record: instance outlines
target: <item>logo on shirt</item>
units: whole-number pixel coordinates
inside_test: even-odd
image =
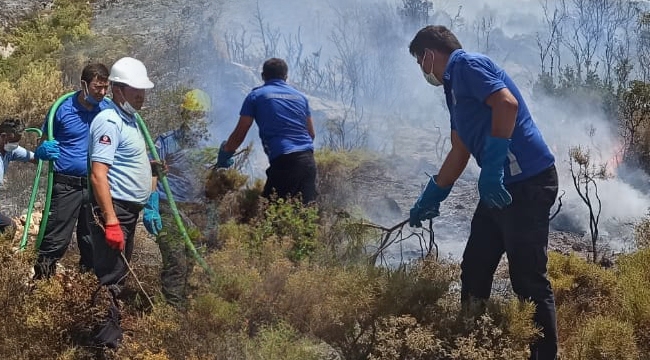
[[[102,135],[99,140],[99,144],[111,145],[111,140],[109,136],[107,135]]]

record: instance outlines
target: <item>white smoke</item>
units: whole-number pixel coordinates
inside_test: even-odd
[[[409,193],[391,193],[405,212],[418,195],[419,185],[426,181],[424,171],[431,173],[441,164],[432,144],[436,126],[448,133],[449,119],[442,92],[427,85],[415,61],[408,52],[408,44],[422,24],[404,23],[397,12],[403,1],[356,0],[306,1],[302,0],[246,0],[226,3],[217,21],[208,27],[217,47],[211,58],[199,59],[204,71],[214,70],[218,77],[206,79],[203,72],[195,74],[217,101],[218,115],[212,127],[214,141],[219,142],[226,137],[237,121],[239,108],[247,91],[261,83],[259,76],[263,59],[269,55],[286,58],[290,63],[289,82],[299,82],[300,66],[290,58],[300,51],[303,60],[317,58],[323,70],[329,60],[334,64],[347,61],[356,65],[354,74],[341,72],[340,76],[355,76],[362,86],[356,104],[364,110],[362,120],[369,136],[368,144],[373,150],[395,152],[406,158],[415,153],[418,159],[429,156],[426,170],[414,165],[403,176]],[[535,0],[508,0],[466,1],[436,0],[432,20],[453,28],[467,51],[486,52],[511,75],[521,90],[536,122],[556,155],[561,191],[565,192],[561,214],[553,226],[588,232],[588,211],[574,189],[568,167],[569,147],[580,146],[589,150],[594,163],[614,163],[621,146],[615,120],[606,118],[599,102],[579,97],[571,101],[546,98],[532,91],[540,70],[537,36],[545,32],[542,2]],[[650,203],[644,186],[649,183],[647,175],[641,171],[618,167],[612,179],[598,183],[602,204],[601,235],[616,248],[624,248],[628,242],[632,223],[644,216]],[[232,52],[235,39],[245,46],[233,61],[252,60],[247,64],[234,66],[225,60]],[[258,153],[252,171],[263,177],[261,170],[266,166],[264,156]],[[475,179],[476,167],[473,161],[465,175],[469,182]],[[246,141],[252,141],[260,149],[255,126]],[[324,87],[312,91],[309,95],[322,98]],[[347,106],[345,96],[328,100]],[[324,130],[321,118],[315,117],[320,136]],[[458,227],[470,227],[467,219],[458,220]],[[264,54],[270,48],[276,49],[272,54]],[[463,244],[466,238],[458,238],[458,243]]]

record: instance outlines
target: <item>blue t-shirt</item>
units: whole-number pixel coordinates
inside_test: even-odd
[[[152,181],[152,174],[144,137],[137,125],[135,118],[121,111],[114,103],[110,103],[108,108],[99,113],[91,125],[89,137],[89,154],[91,162],[99,162],[109,165],[108,178],[111,196],[115,199],[142,204],[146,203],[151,193]]]
[[[504,88],[508,89],[518,101],[518,112],[507,158],[504,164],[505,172],[504,183],[511,183],[523,180],[540,173],[554,164],[554,158],[535,123],[519,90],[506,72],[485,55],[474,53],[468,53],[461,49],[454,51],[449,58],[443,78],[447,105],[450,112],[451,129],[455,131],[481,167],[481,154],[486,138],[491,135],[492,109],[484,102],[491,94]]]
[[[54,171],[60,173],[73,176],[86,177],[87,173],[88,135],[90,125],[94,117],[102,110],[108,106],[108,101],[105,99],[91,110],[87,110],[78,100],[79,90],[61,103],[56,112],[53,121],[53,138],[59,142],[60,152],[59,158],[54,161]],[[43,134],[47,134],[48,128],[47,117],[42,128]]]
[[[0,156],[0,187],[4,187],[4,176],[8,168],[9,162],[13,161],[28,162],[34,158],[34,154],[30,151],[20,146],[10,152],[6,152]]]
[[[313,141],[307,130],[306,121],[311,115],[307,98],[301,93],[282,80],[275,79],[265,82],[265,84],[252,90],[245,99],[239,115],[253,117],[259,129],[259,135],[265,152],[270,161],[281,155],[302,151],[313,150]]]
[[[185,149],[181,147],[180,141],[182,135],[180,130],[173,130],[160,135],[155,142],[156,149],[161,160],[163,160],[167,168],[166,177],[174,200],[179,202],[196,203],[200,202],[201,179],[191,167],[196,160],[192,156],[199,150],[193,149]],[[157,191],[161,199],[166,200],[167,198],[162,182],[158,180]]]

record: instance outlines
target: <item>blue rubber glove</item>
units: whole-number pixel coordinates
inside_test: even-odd
[[[57,140],[45,140],[35,149],[34,155],[37,159],[44,160],[57,160],[60,154],[59,143]]]
[[[231,167],[234,163],[234,160],[231,158],[234,156],[234,152],[229,152],[224,150],[224,146],[226,143],[226,141],[223,141],[219,149],[216,166],[218,168],[227,168]]]
[[[422,225],[421,221],[439,216],[439,211],[440,203],[446,199],[450,192],[453,185],[443,188],[438,186],[435,180],[437,177],[432,177],[410,211],[409,224],[412,227],[421,227]]]
[[[147,231],[151,234],[157,236],[159,231],[162,229],[162,220],[159,211],[159,195],[157,192],[153,192],[150,196],[144,208],[143,223]]]
[[[510,143],[510,139],[500,138],[489,136],[486,140],[481,156],[481,170],[478,182],[478,186],[480,198],[488,207],[492,208],[496,207],[502,209],[511,204],[512,198],[510,194],[506,189],[503,183],[504,173],[504,168]]]

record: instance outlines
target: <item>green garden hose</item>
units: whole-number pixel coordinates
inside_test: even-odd
[[[42,160],[39,159],[37,163],[37,167],[29,203],[27,211],[23,234],[19,247],[20,251],[24,250],[26,247],[28,236],[29,227],[31,222],[31,218],[35,201],[37,196],[40,179],[42,168]],[[39,139],[42,137],[42,131],[37,128],[28,128],[24,130],[27,132],[32,132],[36,133]]]
[[[48,171],[46,195],[42,219],[40,225],[39,232],[36,241],[36,248],[39,249],[44,236],[49,214],[51,202],[51,198],[54,179],[54,163],[51,159],[49,162]],[[50,109],[47,116],[47,140],[54,140],[53,131],[54,115],[63,101],[75,94],[75,92],[70,92],[65,94],[57,99]],[[35,187],[38,184],[35,180]]]
[[[172,195],[172,193],[168,183],[166,175],[163,172],[158,174],[158,181],[161,181],[175,221],[177,226],[183,237],[186,246],[190,251],[192,255],[202,268],[210,275],[214,275],[214,273],[199,254],[193,244],[185,228]],[[136,118],[138,125],[142,132],[148,147],[155,161],[161,161],[156,150],[155,145],[141,116],[136,113]]]

